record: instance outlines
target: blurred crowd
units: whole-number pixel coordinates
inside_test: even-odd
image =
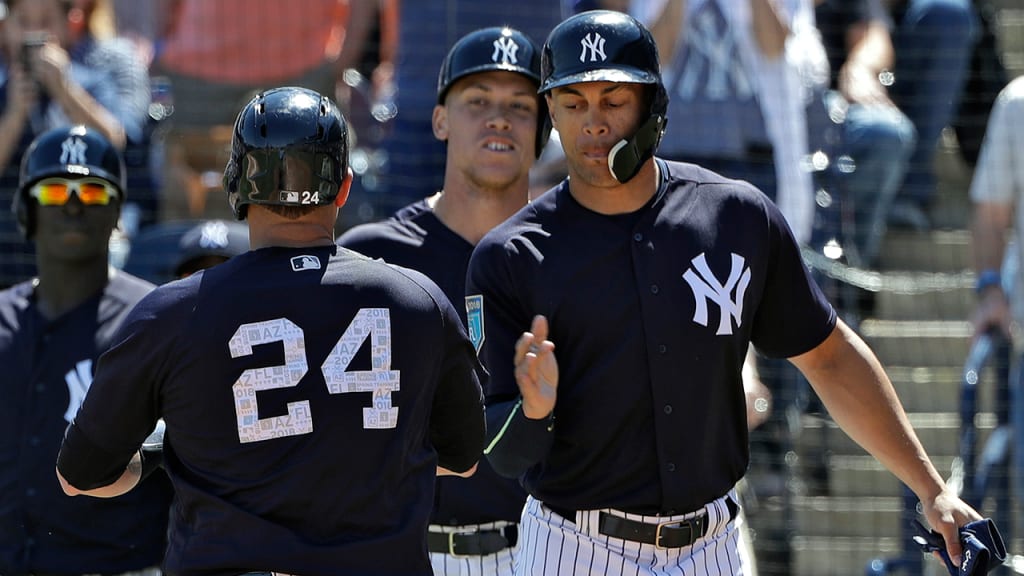
[[[219,195],[235,111],[253,94],[266,87],[297,84],[334,96],[353,124],[355,185],[339,231],[382,217],[441,188],[445,148],[431,133],[430,117],[440,60],[454,40],[473,29],[501,23],[515,26],[540,43],[563,17],[593,8],[627,11],[651,27],[659,46],[669,97],[669,124],[658,154],[669,159],[689,161],[756,184],[780,205],[800,241],[850,265],[872,268],[888,226],[924,231],[932,228],[931,210],[936,201],[935,148],[944,130],[955,130],[963,160],[972,168],[978,156],[990,107],[1008,80],[994,41],[992,8],[983,0],[733,0],[572,0],[531,2],[528,9],[485,6],[478,2],[400,2],[396,0],[310,0],[299,10],[279,10],[279,1],[121,0],[8,1],[4,9],[0,150],[0,204],[9,204],[24,147],[43,129],[79,122],[100,130],[126,153],[130,195],[113,241],[115,264],[126,262],[133,240],[154,225],[182,220],[231,217]],[[19,239],[11,216],[0,214],[0,285],[7,286],[33,275],[32,246]],[[539,193],[565,176],[557,146],[551,146],[532,170],[533,188]],[[864,298],[840,303],[860,313]]]

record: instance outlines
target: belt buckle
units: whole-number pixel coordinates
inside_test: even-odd
[[[455,537],[457,536],[473,534],[473,531],[453,531],[448,533],[448,554],[455,558],[468,558],[471,554],[459,554],[455,552]]]
[[[703,514],[692,518],[680,520],[660,522],[656,528],[654,546],[658,549],[665,550],[670,548],[661,544],[662,538],[662,529],[665,527],[675,527],[685,525],[690,525],[690,541],[684,546],[692,546],[697,539],[702,536],[702,528],[706,518]]]

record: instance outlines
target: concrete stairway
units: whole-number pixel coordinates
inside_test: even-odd
[[[970,171],[961,163],[954,138],[945,140],[935,159],[940,178],[938,201],[931,214],[936,230],[926,233],[891,231],[885,241],[881,265],[883,289],[876,294],[874,312],[856,327],[882,361],[922,441],[941,473],[947,478],[959,449],[959,395],[964,362],[970,345],[971,327],[967,321],[975,304],[968,228]],[[793,450],[786,455],[793,496],[771,496],[754,501],[748,509],[761,576],[854,576],[864,574],[871,559],[897,557],[903,545],[901,534],[903,503],[902,484],[825,417],[804,415]],[[1000,6],[998,32],[1011,78],[1024,72],[1024,4],[1017,0],[994,3]],[[994,428],[992,370],[986,370],[979,387],[979,408],[975,423],[981,443]],[[815,454],[827,453],[827,487],[809,483]],[[1024,523],[1018,520],[1012,529],[1017,538],[1007,543],[1011,553],[1024,553]],[[943,575],[946,569],[930,557],[924,559],[925,575]],[[754,453],[750,484],[762,481]],[[983,515],[995,515],[990,499],[980,508]],[[774,563],[778,550],[785,550],[786,564]]]

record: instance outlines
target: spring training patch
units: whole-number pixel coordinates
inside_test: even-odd
[[[465,298],[465,302],[467,314],[467,321],[470,340],[473,344],[477,353],[479,354],[484,338],[484,323],[482,310],[483,304],[483,299],[481,294],[468,296]]]

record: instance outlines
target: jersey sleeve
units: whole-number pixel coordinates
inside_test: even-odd
[[[520,298],[510,260],[502,244],[485,238],[473,252],[467,273],[466,286],[466,302],[470,328],[479,332],[476,336],[479,356],[489,375],[484,389],[487,405],[516,399],[519,394],[514,375],[513,355],[515,343],[521,334],[529,328],[533,312],[525,309]]]
[[[93,381],[79,411],[66,432],[57,463],[58,470],[75,488],[86,489],[104,486],[117,479],[131,458],[154,428],[159,417],[159,387],[160,375],[164,368],[162,358],[171,335],[176,334],[175,326],[159,326],[153,311],[161,300],[159,289],[141,301],[129,315],[110,348],[100,356]],[[175,314],[165,314],[164,317],[175,318]]]
[[[433,401],[430,430],[432,444],[437,452],[439,465],[455,472],[465,472],[477,463],[482,454],[486,430],[483,407],[483,397],[480,382],[485,373],[476,356],[475,351],[466,333],[461,320],[453,306],[445,297],[440,300],[444,326],[444,359],[442,364],[439,385]]]
[[[768,221],[769,259],[764,291],[755,319],[751,339],[757,350],[768,357],[785,358],[792,357],[809,351],[825,340],[835,327],[837,315],[811,274],[803,259],[801,250],[782,214],[772,203],[766,202]]]
[[[479,353],[489,375],[485,388],[488,426],[488,444],[485,451],[489,463],[502,476],[516,478],[545,457],[553,444],[553,423],[551,419],[529,420],[522,412],[519,391],[514,375],[514,346],[519,336],[529,328],[534,311],[528,310],[523,298],[523,292],[517,289],[516,278],[530,277],[531,273],[521,270],[513,271],[507,250],[527,250],[526,244],[508,248],[502,243],[486,237],[473,252],[467,276],[467,307],[470,326],[476,325],[480,332]]]

